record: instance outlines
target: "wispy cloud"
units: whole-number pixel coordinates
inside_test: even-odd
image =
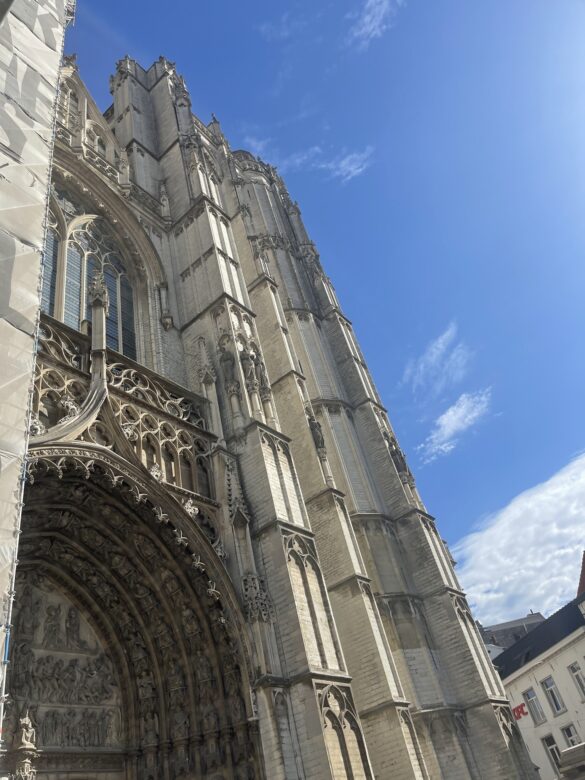
[[[454,385],[462,380],[467,372],[472,353],[462,340],[458,339],[457,326],[455,322],[451,322],[444,332],[428,344],[421,356],[408,362],[403,375],[403,383],[410,386],[415,395],[425,394],[437,397],[448,387]]]
[[[251,153],[257,156],[263,156],[270,147],[272,143],[272,138],[262,138],[252,135],[246,135],[243,140],[246,147]]]
[[[349,43],[362,50],[367,49],[372,41],[381,37],[390,28],[399,9],[404,4],[404,0],[365,0],[360,10],[352,15],[353,23],[349,31],[348,38]]]
[[[278,19],[265,21],[258,26],[258,30],[263,38],[270,42],[282,42],[291,38],[306,27],[308,21],[303,17],[299,16],[295,16],[289,11],[285,11]]]
[[[262,137],[257,135],[249,134],[244,137],[245,146],[254,154],[262,157],[276,166],[282,174],[293,172],[322,170],[329,173],[331,177],[345,183],[365,172],[371,163],[374,150],[372,146],[368,146],[362,151],[349,152],[345,150],[336,154],[329,153],[319,145],[315,145],[283,155],[279,151],[270,137]]]
[[[345,183],[360,175],[371,165],[374,148],[368,145],[363,151],[344,154],[332,160],[321,163],[318,167],[330,171],[333,177],[339,179]]]
[[[465,537],[454,548],[454,553],[459,562],[457,570],[463,585],[468,592],[471,604],[478,618],[487,625],[523,616],[531,609],[549,615],[575,596],[584,544],[585,512],[585,455],[581,454],[549,479],[518,495],[505,507],[484,521],[481,528]]]
[[[480,421],[489,411],[491,400],[491,387],[477,392],[461,394],[457,401],[437,418],[428,437],[418,448],[425,463],[429,463],[441,456],[447,455],[455,449],[462,435],[468,431]]]
[[[310,170],[316,167],[320,167],[319,160],[322,156],[323,152],[320,146],[316,145],[290,154],[279,159],[277,166],[282,173],[303,170]]]

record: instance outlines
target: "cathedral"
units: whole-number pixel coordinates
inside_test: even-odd
[[[146,67],[127,56],[116,64],[110,83],[113,104],[102,114],[78,74],[75,58],[56,54],[52,130],[47,147],[52,163],[45,199],[42,275],[38,291],[22,501],[6,624],[3,739],[0,757],[6,777],[70,780],[517,780],[535,776],[497,674],[490,663],[445,544],[421,497],[347,317],[323,266],[334,271],[334,259],[321,258],[303,224],[300,210],[275,168],[244,150],[232,149],[215,116],[209,123],[194,115],[189,91],[175,64],[163,57]],[[11,24],[11,45],[35,27],[12,11],[2,24]]]

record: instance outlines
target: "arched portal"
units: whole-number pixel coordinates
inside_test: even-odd
[[[10,670],[12,706],[4,725],[9,741],[19,719],[28,713],[36,730],[38,777],[47,780],[69,777],[97,780],[172,780],[176,778],[248,779],[261,777],[249,689],[249,663],[238,629],[239,615],[212,549],[190,517],[178,517],[172,501],[157,507],[128,475],[117,474],[111,464],[81,457],[74,448],[65,453],[33,461],[23,514]]]

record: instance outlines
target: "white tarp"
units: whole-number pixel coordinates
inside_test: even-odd
[[[58,82],[65,26],[72,10],[71,3],[64,0],[15,0],[0,24],[0,400],[0,647],[4,659],[11,608],[14,564],[16,559],[22,492],[22,475],[27,444],[28,413],[34,366],[35,332],[38,318],[41,259],[48,194]],[[4,693],[5,663],[1,664],[0,694]],[[0,724],[2,713],[3,695],[0,699]]]

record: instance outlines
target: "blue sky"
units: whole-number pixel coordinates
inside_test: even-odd
[[[206,122],[215,111],[233,148],[247,148],[278,166],[300,206],[307,226],[355,329],[426,503],[459,560],[460,575],[480,619],[487,623],[520,615],[531,608],[550,612],[575,594],[585,527],[585,363],[582,356],[585,327],[585,2],[581,0],[493,0],[487,4],[462,0],[339,0],[335,2],[173,2],[162,15],[160,3],[78,0],[77,20],[65,49],[77,52],[81,74],[101,108],[109,106],[108,80],[116,60],[128,53],[146,67],[161,54],[176,62],[191,92],[194,111]]]

